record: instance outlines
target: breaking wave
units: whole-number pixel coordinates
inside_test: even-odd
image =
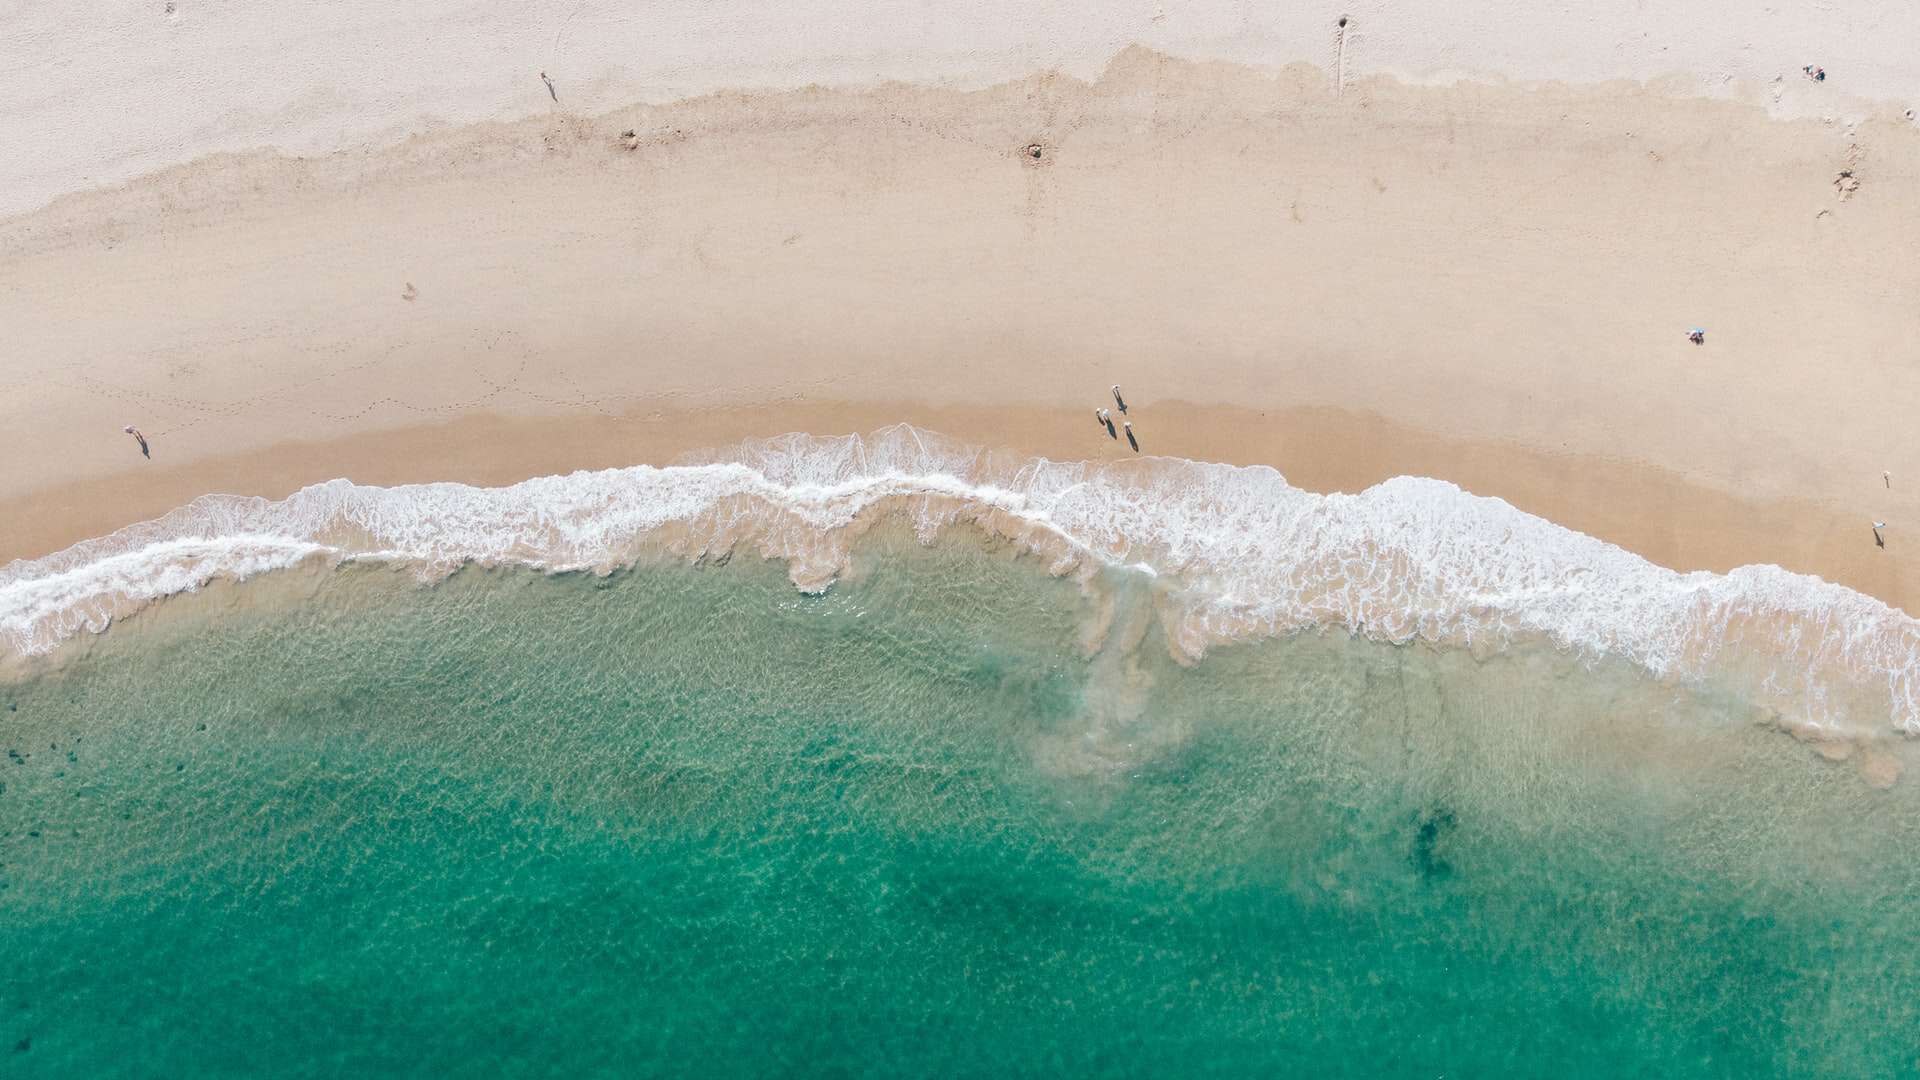
[[[1089,579],[1104,566],[1125,566],[1156,575],[1155,602],[1175,656],[1195,661],[1212,645],[1335,625],[1381,640],[1497,649],[1520,636],[1544,638],[1587,657],[1622,656],[1658,676],[1687,680],[1729,677],[1788,722],[1841,733],[1920,732],[1920,622],[1862,593],[1773,566],[1746,566],[1724,575],[1663,569],[1625,550],[1435,479],[1398,477],[1356,494],[1317,495],[1291,487],[1277,470],[1154,458],[1108,464],[1055,462],[986,451],[903,425],[862,436],[824,438],[798,434],[751,442],[681,465],[582,472],[489,489],[446,483],[379,488],[335,479],[279,500],[207,495],[167,515],[45,557],[0,567],[0,642],[16,654],[40,653],[163,596],[317,559],[395,561],[438,575],[465,564],[522,564],[552,571],[617,568],[651,548],[695,558],[748,549],[786,562],[797,587],[824,590],[844,567],[854,538],[877,521],[901,514],[928,540],[951,524],[971,523],[1048,559],[1053,571]]]

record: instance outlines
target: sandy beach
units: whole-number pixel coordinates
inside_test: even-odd
[[[903,420],[978,442],[1071,460],[1128,452],[1087,421],[1116,381],[1130,394],[1145,452],[1273,466],[1311,490],[1354,490],[1402,472],[1446,479],[1686,570],[1773,561],[1905,605],[1911,574],[1900,537],[1920,516],[1920,466],[1904,415],[1920,381],[1904,354],[1917,332],[1920,131],[1891,104],[1859,120],[1778,116],[1761,102],[1704,97],[1664,85],[1412,85],[1396,78],[1186,61],[1134,46],[1089,81],[1052,71],[979,90],[906,86],[714,94],[677,103],[477,124],[309,158],[265,150],[203,159],[0,221],[0,322],[9,327],[0,420],[12,466],[0,480],[0,559],[38,555],[216,491],[276,496],[338,475],[378,483],[455,479],[494,484],[578,468],[673,460],[686,450],[791,430],[858,431]],[[119,430],[128,423],[149,435],[151,462]],[[1883,550],[1867,526],[1889,521]]]
[[[0,329],[0,1058],[34,1075],[745,1075],[1890,1076],[1920,1061],[1920,457],[1920,51],[1920,5],[1597,0],[1576,5],[1224,0],[525,4],[118,0],[84,7],[0,3]]]

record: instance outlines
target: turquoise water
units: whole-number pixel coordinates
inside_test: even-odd
[[[1037,567],[960,539],[925,549],[883,532],[826,596],[801,596],[772,564],[648,565],[604,578],[471,569],[429,588],[376,566],[293,573],[171,601],[85,646],[33,680],[1,686],[0,1073],[23,1076],[834,1074],[1881,1076],[1920,1069],[1920,819],[1911,781],[1882,792],[1775,731],[1738,698],[1650,683],[1631,669],[1525,648],[1487,658],[1317,634],[1216,651],[1192,669],[1172,663],[1151,619],[1152,584],[1118,574],[1101,582],[1118,609],[1099,652],[1081,646],[1099,605]]]

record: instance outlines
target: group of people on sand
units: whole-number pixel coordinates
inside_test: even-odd
[[[1118,439],[1120,431],[1116,429],[1110,409],[1100,408],[1096,410],[1096,420],[1107,432],[1111,438]],[[1139,445],[1130,421],[1122,421],[1120,427],[1125,433],[1127,441],[1134,452],[1139,453]],[[1120,412],[1124,415],[1128,412],[1128,407],[1121,393],[1120,386],[1116,384],[1109,389]]]

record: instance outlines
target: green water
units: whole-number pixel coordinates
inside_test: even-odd
[[[957,542],[925,550],[883,535],[827,596],[799,596],[771,565],[651,566],[603,578],[471,570],[431,588],[367,566],[219,589],[133,620],[35,680],[1,687],[0,817],[0,1073],[8,1076],[848,1074],[1886,1076],[1920,1069],[1920,817],[1911,782],[1881,792],[1758,723],[1740,701],[1650,684],[1631,670],[1524,649],[1487,659],[1317,635],[1217,651],[1195,669],[1173,665],[1148,618],[1149,585],[1116,577],[1117,626],[1095,656],[1079,645],[1095,606],[1036,567]]]

